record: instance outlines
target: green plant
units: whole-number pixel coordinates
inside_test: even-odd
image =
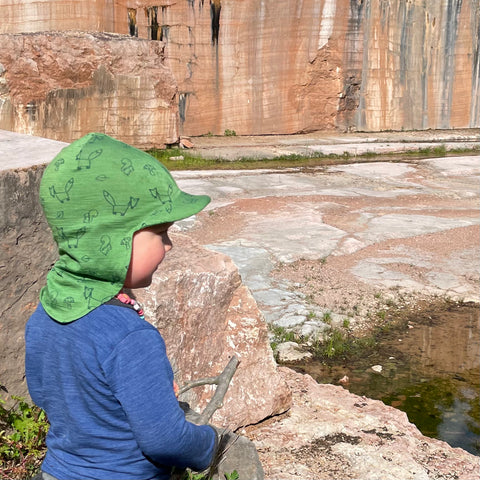
[[[323,353],[327,358],[331,358],[335,356],[339,356],[349,350],[349,345],[345,336],[340,330],[334,329],[326,342],[324,346]]]
[[[323,315],[322,321],[327,324],[330,324],[332,321],[332,316],[331,312],[325,312]]]
[[[431,147],[420,148],[418,151],[419,154],[432,156],[430,155],[439,156],[445,156],[447,152],[446,146],[442,144],[433,148]]]
[[[44,411],[34,405],[30,405],[21,397],[11,396],[16,403],[11,407],[7,408],[4,400],[0,398],[0,470],[4,478],[23,478],[33,475],[38,470],[46,452],[45,439],[49,425]]]
[[[224,135],[227,136],[236,136],[236,134],[235,130],[226,129],[224,132]]]
[[[223,476],[225,476],[225,480],[239,480],[239,475],[237,471],[235,470],[229,474],[227,473]]]
[[[346,317],[343,321],[343,326],[346,330],[347,329],[350,327],[350,320],[347,318]]]
[[[338,328],[330,328],[323,338],[319,338],[313,343],[312,348],[315,357],[322,360],[327,361],[342,357],[343,359],[359,356],[364,356],[369,351],[375,348],[377,335],[380,333],[380,330],[372,332],[372,334],[358,338],[354,337],[350,331],[345,331]],[[348,329],[349,324],[349,320],[345,318],[343,327]]]
[[[194,473],[190,471],[187,471],[186,475],[183,480],[210,480],[210,477],[206,474],[198,473]],[[227,480],[239,480],[239,475],[238,473],[235,469],[233,472],[229,473],[224,473],[224,479]]]
[[[296,334],[292,331],[288,330],[284,327],[276,325],[270,325],[269,330],[273,334],[273,338],[270,343],[272,350],[275,350],[278,344],[290,341],[297,341],[298,339]]]
[[[184,480],[209,480],[207,475],[205,474],[198,473],[194,473],[190,471],[187,471],[186,475],[184,478]]]
[[[176,148],[151,149],[148,152],[163,163],[170,170],[205,170],[209,169],[222,170],[243,170],[292,168],[306,168],[350,162],[350,155],[322,154],[314,153],[302,155],[295,154],[283,155],[273,158],[261,158],[245,157],[225,160],[214,157],[206,158],[188,150]],[[398,161],[398,153],[373,155],[370,151],[367,155],[355,155],[355,161],[375,161],[379,159],[394,162]],[[466,154],[479,151],[479,148],[452,150],[440,156],[458,154]],[[426,152],[417,151],[402,151],[402,157],[407,156],[424,158]],[[226,136],[235,136],[236,132],[232,130],[226,130]],[[183,156],[184,160],[169,160],[173,156]],[[427,156],[434,156],[430,148]],[[205,136],[213,136],[210,131]]]

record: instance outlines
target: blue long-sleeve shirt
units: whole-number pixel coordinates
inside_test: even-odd
[[[51,319],[40,304],[26,325],[26,374],[29,391],[34,402],[46,411],[51,426],[47,438],[48,451],[41,469],[61,480],[95,479],[122,480],[168,479],[172,466],[202,470],[208,466],[212,458],[215,442],[215,432],[210,426],[198,426],[187,422],[173,391],[173,373],[167,356],[164,342],[158,331],[131,309],[105,304],[72,323],[60,324]]]

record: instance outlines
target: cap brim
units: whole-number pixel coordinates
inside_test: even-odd
[[[198,213],[206,207],[210,203],[211,199],[208,195],[193,195],[179,190],[177,194],[172,199],[172,206],[171,211],[166,214],[167,219],[166,222],[173,222],[188,218]]]

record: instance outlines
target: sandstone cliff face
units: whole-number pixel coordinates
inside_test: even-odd
[[[163,10],[162,22],[169,27],[165,37],[167,58],[178,82],[180,95],[185,96],[184,131],[189,134],[220,133],[230,128],[241,134],[287,133],[330,128],[373,130],[471,127],[479,125],[479,40],[480,10],[478,0],[463,1],[345,0],[277,1],[222,2],[217,37],[214,29],[212,12],[201,3],[179,2]]]
[[[162,136],[166,144],[175,135],[223,134],[227,129],[243,135],[252,134],[291,133],[327,129],[379,131],[385,130],[480,127],[480,0],[278,0],[254,1],[214,0],[148,1],[135,0],[89,2],[45,1],[41,2],[1,0],[4,15],[0,33],[36,32],[54,30],[110,31],[126,35],[121,41],[124,64],[129,71],[112,72],[111,65],[116,63],[107,54],[112,42],[99,35],[92,37],[90,77],[71,77],[69,108],[77,110],[64,115],[66,99],[59,104],[53,93],[65,89],[65,85],[48,78],[50,89],[34,104],[53,113],[59,119],[54,128],[41,116],[33,120],[27,107],[34,98],[20,102],[16,95],[18,74],[25,66],[24,56],[35,63],[36,75],[51,77],[53,71],[45,68],[43,57],[53,50],[59,64],[74,70],[78,62],[82,63],[82,51],[72,51],[67,37],[65,51],[58,46],[64,43],[53,35],[36,35],[35,56],[29,55],[29,36],[25,34],[14,42],[10,36],[1,35],[0,72],[5,86],[1,96],[0,127],[70,141],[92,128],[91,121],[83,111],[86,102],[105,122],[105,129],[113,133],[112,116],[120,117],[115,126],[119,135],[129,136],[137,146],[145,144],[140,134]],[[165,103],[155,104],[153,96],[159,88],[151,86],[155,55],[170,70],[174,80],[165,73],[156,78],[169,92],[178,88],[168,103],[171,113],[165,119]],[[107,93],[98,87],[98,70],[100,66],[112,75],[115,88]],[[157,133],[152,124],[164,127],[163,133]],[[138,92],[146,92],[147,99]]]

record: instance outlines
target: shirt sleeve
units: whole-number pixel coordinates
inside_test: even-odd
[[[105,363],[104,368],[114,394],[123,407],[134,436],[144,455],[156,463],[192,469],[198,471],[205,469],[212,459],[216,435],[214,430],[207,425],[198,426],[186,421],[173,390],[173,372],[167,356],[163,339],[156,329],[148,328],[129,333],[116,347]]]

